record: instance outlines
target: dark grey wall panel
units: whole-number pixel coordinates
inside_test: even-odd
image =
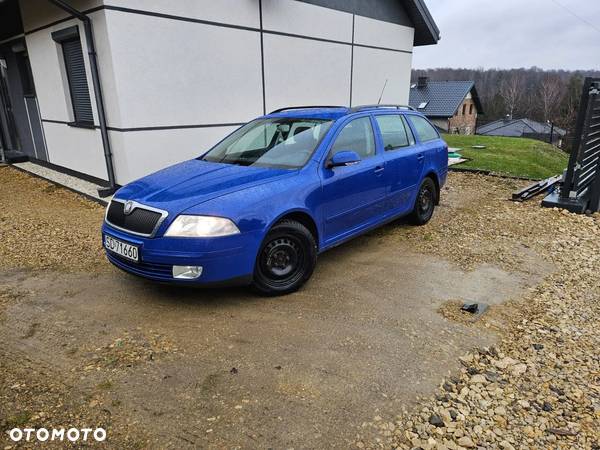
[[[26,108],[29,118],[29,122],[31,126],[31,132],[33,139],[34,149],[36,156],[36,158],[44,161],[48,161],[48,156],[45,141],[43,129],[38,107],[37,99],[32,96],[26,96],[25,99]]]
[[[18,0],[7,0],[9,1],[0,2],[0,41],[23,33],[23,30]]]
[[[19,150],[31,157],[35,157],[35,151],[29,126],[29,122],[25,104],[24,95],[16,57],[11,47],[20,41],[12,41],[7,43],[0,45],[0,57],[5,58],[7,65],[8,85],[13,116],[17,131],[19,142]]]
[[[414,27],[413,23],[404,7],[399,0],[299,0],[307,3],[330,8],[380,20],[407,26]]]

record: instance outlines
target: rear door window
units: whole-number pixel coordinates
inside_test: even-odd
[[[414,144],[414,138],[404,118],[400,115],[381,115],[375,117],[381,133],[384,149],[389,151],[409,146]]]
[[[439,134],[435,128],[425,119],[422,117],[414,115],[410,115],[409,119],[413,126],[421,142],[426,142],[438,139],[440,138]]]

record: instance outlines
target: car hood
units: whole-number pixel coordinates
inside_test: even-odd
[[[196,205],[239,190],[245,189],[297,174],[298,170],[291,170],[241,166],[208,162],[194,159],[172,166],[140,179],[125,186],[116,193],[115,197],[124,200],[133,200],[146,205],[156,207],[171,212],[180,213]]]

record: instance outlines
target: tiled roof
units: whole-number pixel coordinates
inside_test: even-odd
[[[539,134],[550,134],[551,130],[551,124],[537,122],[530,119],[523,118],[525,119],[501,119],[482,126],[478,128],[477,133],[484,135],[503,136],[516,137],[534,133]],[[566,135],[566,131],[564,129],[554,126],[554,133],[562,136]]]
[[[426,86],[422,87],[418,87],[416,83],[411,85],[409,102],[411,106],[429,117],[449,117],[453,116],[469,92],[473,91],[473,99],[480,114],[482,113],[482,108],[474,86],[474,81],[428,81]],[[425,108],[418,107],[426,103]]]

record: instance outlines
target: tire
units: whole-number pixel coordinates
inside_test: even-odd
[[[422,182],[418,192],[413,211],[410,215],[410,219],[413,224],[421,226],[429,222],[433,215],[436,203],[437,203],[437,190],[434,182],[430,177],[426,177]]]
[[[269,296],[276,296],[289,294],[298,290],[311,276],[316,265],[317,257],[317,245],[311,232],[301,223],[291,220],[283,220],[274,226],[266,236],[261,246],[256,259],[253,283],[253,288],[262,295]]]

